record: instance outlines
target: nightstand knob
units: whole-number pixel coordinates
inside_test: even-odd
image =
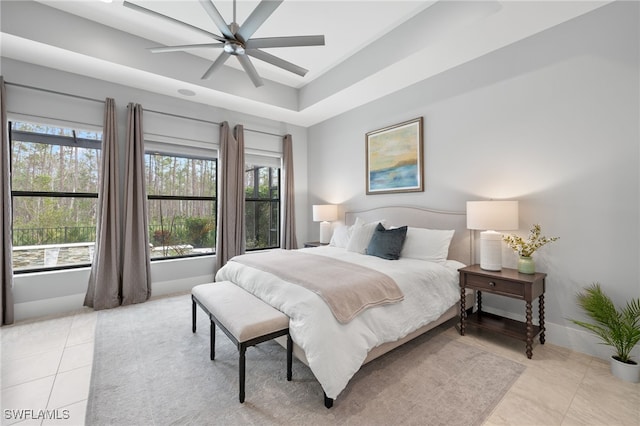
[[[496,283],[492,281],[491,281],[488,283],[490,287],[495,287],[496,285]]]

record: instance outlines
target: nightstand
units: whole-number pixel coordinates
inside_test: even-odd
[[[500,333],[526,342],[526,355],[530,360],[532,356],[532,346],[534,337],[539,334],[540,343],[545,344],[544,309],[545,273],[523,274],[514,269],[504,268],[500,271],[489,271],[481,269],[479,265],[474,265],[459,269],[459,276],[461,293],[460,306],[461,310],[459,334],[465,335],[466,323],[485,329]],[[508,297],[525,301],[526,322],[525,323],[482,311],[482,292]],[[477,311],[467,317],[465,302],[465,288],[476,290]],[[539,326],[533,325],[532,320],[532,303],[537,297],[539,302]]]
[[[325,246],[329,244],[327,243],[321,243],[318,241],[315,241],[311,242],[305,242],[304,245],[305,248],[316,247]]]

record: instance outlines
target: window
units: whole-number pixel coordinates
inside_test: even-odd
[[[216,215],[216,184],[217,164],[216,159],[193,156],[180,156],[175,154],[147,153],[145,157],[147,178],[146,183],[148,198],[149,236],[152,259],[204,255],[213,253],[215,245]]]
[[[273,167],[247,164],[245,171],[245,219],[246,241],[246,250],[254,250],[280,247],[280,169]]]
[[[98,189],[98,172],[100,165],[102,133],[23,122],[10,122],[11,178],[13,217],[13,270],[18,272],[89,265],[92,259],[95,242]]]

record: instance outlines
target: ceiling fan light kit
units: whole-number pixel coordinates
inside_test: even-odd
[[[242,25],[236,24],[236,0],[233,1],[233,22],[228,25],[211,0],[198,0],[203,8],[219,30],[222,36],[207,31],[176,19],[126,1],[122,2],[125,7],[181,25],[204,34],[214,39],[218,43],[211,43],[171,46],[155,47],[148,49],[153,53],[163,53],[204,49],[222,49],[221,53],[203,75],[201,79],[209,79],[226,61],[231,56],[235,56],[256,87],[261,87],[264,83],[250,60],[249,56],[301,76],[305,76],[308,70],[264,51],[259,49],[268,48],[313,46],[321,46],[325,44],[324,35],[270,37],[269,38],[250,38],[281,4],[284,0],[262,0],[251,13]]]

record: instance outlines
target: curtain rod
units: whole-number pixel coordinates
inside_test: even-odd
[[[214,125],[219,126],[221,123],[213,121],[202,119],[187,116],[171,113],[160,111],[153,110],[149,109],[145,109],[143,105],[143,111],[172,117],[177,118],[185,119],[187,120],[200,122]]]
[[[47,89],[17,83],[5,82],[6,85],[29,89],[36,90],[48,93],[70,97],[93,102],[104,103],[104,100],[96,99]],[[159,111],[147,109],[142,110],[153,113],[200,122],[216,125],[220,125],[222,123],[197,118]],[[276,137],[282,138],[285,136],[264,131],[256,130],[248,128],[244,128],[245,131],[263,134]]]
[[[178,118],[195,121],[216,125],[221,125],[221,123],[187,116],[171,113],[166,112],[147,109],[142,108],[144,111],[173,117]],[[264,131],[256,130],[244,127],[244,130],[250,132],[258,133],[272,136],[282,138],[285,136],[283,135],[276,134]]]
[[[101,100],[72,94],[42,88],[38,87],[21,84],[8,82],[4,81],[6,85],[12,86],[29,89],[40,91],[53,94],[65,96],[93,102],[104,103],[104,99]]]
[[[264,131],[256,130],[248,128],[244,128],[244,130],[250,132],[263,134],[276,137],[283,138],[285,135],[276,134]]]

